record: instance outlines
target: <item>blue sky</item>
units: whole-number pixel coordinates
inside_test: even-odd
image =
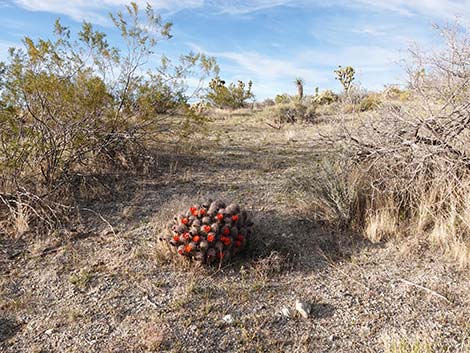
[[[333,70],[339,65],[351,65],[356,68],[358,80],[364,88],[374,90],[381,89],[386,84],[404,82],[404,73],[399,61],[406,56],[406,49],[414,41],[425,47],[439,45],[439,39],[431,27],[432,23],[444,24],[458,17],[465,22],[470,18],[470,0],[423,0],[417,1],[399,0],[234,0],[150,0],[151,5],[163,14],[163,18],[174,23],[173,33],[174,38],[160,46],[155,55],[163,51],[172,58],[191,50],[204,52],[216,57],[221,68],[221,77],[228,81],[253,79],[255,96],[260,100],[284,92],[295,93],[294,79],[301,76],[305,81],[307,94],[312,94],[315,88],[339,90],[339,84],[334,79]],[[51,36],[53,21],[59,16],[67,26],[78,29],[82,20],[90,21],[106,32],[114,32],[106,13],[122,10],[125,0],[106,0],[100,1],[78,0],[0,0],[0,60],[5,58],[8,47],[17,45],[26,34],[34,38]],[[147,1],[136,1],[143,6]]]

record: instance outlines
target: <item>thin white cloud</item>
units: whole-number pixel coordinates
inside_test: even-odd
[[[333,0],[326,2],[322,0],[135,0],[140,5],[145,5],[148,1],[155,9],[163,9],[174,12],[184,9],[191,9],[204,7],[228,14],[241,15],[264,10],[275,7],[284,6],[313,7],[353,7],[370,10],[391,11],[405,16],[422,15],[432,18],[451,19],[457,16],[470,19],[470,0],[422,0],[418,1],[400,0]],[[128,4],[128,0],[104,0],[97,2],[85,0],[12,0],[19,6],[32,11],[44,11],[68,15],[76,20],[87,19],[102,22],[105,18],[102,13],[103,10],[108,10]]]
[[[60,0],[13,0],[18,6],[31,11],[37,11],[48,12],[67,15],[73,19],[79,21],[85,20],[96,23],[103,24],[109,23],[106,13],[129,4],[129,0],[102,0],[97,2],[86,0],[72,0],[68,1]],[[204,0],[133,0],[141,7],[145,7],[148,2],[156,9],[164,9],[170,11],[178,11],[182,9],[202,7],[204,4]]]

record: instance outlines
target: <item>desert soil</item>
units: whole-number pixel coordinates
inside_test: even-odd
[[[328,228],[309,217],[304,203],[296,196],[294,179],[310,170],[326,151],[313,139],[326,125],[285,127],[279,130],[268,127],[258,118],[242,114],[220,117],[207,125],[206,130],[178,143],[165,143],[155,164],[158,171],[153,177],[130,177],[113,184],[112,198],[87,203],[81,213],[86,225],[73,230],[60,230],[45,239],[28,233],[16,240],[0,234],[0,352],[368,352],[383,352],[391,342],[429,343],[436,352],[470,352],[470,276],[436,251],[419,246],[407,247],[407,239],[374,244],[358,237]],[[229,266],[203,268],[176,260],[165,252],[157,240],[161,228],[175,212],[208,196],[238,202],[250,212],[255,223],[255,238],[249,252]],[[297,299],[311,306],[310,317],[304,318],[294,311]]]

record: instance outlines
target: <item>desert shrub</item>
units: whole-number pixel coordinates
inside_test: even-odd
[[[299,102],[292,102],[290,103],[278,104],[274,106],[267,109],[267,113],[274,122],[278,124],[288,123],[305,122],[314,122],[317,115],[316,112],[316,105],[306,105]]]
[[[292,99],[288,94],[284,93],[285,94],[276,95],[275,100],[274,100],[276,104],[286,104],[291,102],[292,100]]]
[[[320,93],[315,95],[313,98],[314,102],[320,105],[329,105],[337,101],[338,101],[338,95],[336,95],[333,91],[329,90],[325,90]]]
[[[352,176],[358,171],[368,171],[361,176],[361,193],[366,197],[355,223],[370,239],[377,241],[388,236],[412,235],[424,239],[451,254],[464,266],[470,265],[470,246],[468,214],[470,195],[470,125],[469,86],[470,71],[467,64],[470,53],[468,45],[470,36],[466,30],[460,27],[438,28],[446,41],[447,49],[438,53],[428,55],[421,50],[411,49],[412,56],[408,68],[410,89],[413,102],[397,109],[395,105],[383,105],[374,116],[366,117],[357,124],[341,126],[333,135],[323,141],[339,151],[339,158],[350,163],[345,168]]]
[[[247,85],[242,81],[238,80],[237,84],[231,83],[227,86],[225,81],[220,79],[218,76],[209,83],[209,89],[205,97],[209,103],[219,108],[239,109],[245,107],[247,104],[247,100],[254,99],[254,95],[252,92],[252,81],[249,81]]]
[[[362,100],[359,106],[359,110],[362,112],[376,109],[380,106],[381,102],[381,97],[377,94],[371,94]]]
[[[276,104],[274,100],[269,98],[265,99],[262,103],[262,106],[265,107],[270,107],[275,105]]]
[[[241,210],[239,206],[235,204],[226,205],[224,201],[217,201],[207,200],[206,202],[189,207],[187,211],[177,214],[174,218],[168,225],[160,239],[168,244],[169,249],[174,253],[192,260],[207,264],[211,264],[218,260],[219,263],[227,262],[234,256],[240,253],[247,245],[252,235],[252,224],[246,211]]]
[[[182,112],[186,112],[186,97],[181,89],[184,80],[191,71],[196,69],[204,76],[216,70],[215,61],[198,54],[183,57],[178,64],[172,64],[166,59],[156,74],[144,75],[139,72],[158,42],[170,38],[171,23],[166,23],[148,6],[143,17],[135,3],[126,7],[126,14],[119,13],[111,18],[121,34],[121,40],[127,48],[124,54],[109,43],[105,34],[94,29],[90,23],[85,22],[80,32],[75,36],[57,20],[55,24],[54,39],[34,41],[27,36],[23,41],[24,49],[11,49],[8,62],[1,64],[0,97],[0,204],[4,205],[2,217],[19,215],[19,206],[30,215],[30,222],[54,224],[55,220],[54,206],[59,198],[64,205],[71,204],[68,200],[77,195],[72,192],[77,175],[98,174],[115,167],[126,167],[135,171],[137,165],[129,163],[134,159],[123,160],[125,154],[135,152],[136,161],[142,161],[141,152],[149,133],[158,129],[162,121],[157,112],[181,106]]]

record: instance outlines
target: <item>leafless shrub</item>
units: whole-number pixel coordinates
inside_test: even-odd
[[[470,136],[470,32],[456,24],[451,26],[436,28],[445,40],[446,48],[442,51],[427,53],[415,47],[410,49],[411,59],[406,67],[409,75],[409,85],[411,100],[400,105],[383,103],[377,114],[369,114],[354,126],[342,124],[333,135],[325,136],[323,141],[338,149],[341,157],[349,163],[349,173],[359,170],[365,171],[362,177],[361,188],[367,187],[365,207],[361,212],[364,216],[360,226],[372,240],[379,240],[386,236],[408,233],[425,236],[432,239],[440,238],[440,244],[452,253],[461,253],[456,256],[463,265],[470,263],[468,256],[469,243],[467,219],[465,215],[469,206]]]

